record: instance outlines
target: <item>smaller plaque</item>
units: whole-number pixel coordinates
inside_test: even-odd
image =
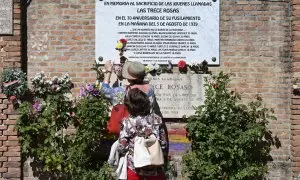
[[[14,34],[13,33],[13,1],[11,0],[1,0],[0,3],[0,35]]]
[[[195,113],[194,107],[204,104],[204,75],[200,74],[177,74],[163,74],[156,76],[150,77],[151,79],[150,83],[155,87],[155,92],[158,103],[161,111],[164,118],[182,118],[184,115],[189,116]]]

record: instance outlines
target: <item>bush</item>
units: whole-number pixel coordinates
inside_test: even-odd
[[[69,158],[74,169],[73,175],[75,175],[74,180],[78,176],[82,176],[82,174],[86,174],[86,177],[93,176],[93,174],[103,174],[103,172],[98,172],[103,164],[107,159],[107,157],[103,156],[105,153],[105,147],[104,143],[107,137],[107,132],[106,127],[108,118],[109,118],[107,101],[100,96],[97,97],[91,96],[82,99],[77,103],[76,108],[77,109],[76,116],[79,121],[77,126],[76,124],[76,133],[73,140],[72,147],[69,152],[70,152]],[[104,179],[109,179],[108,177]]]
[[[192,151],[183,156],[183,172],[187,178],[194,180],[210,180],[214,179],[231,180],[238,179],[242,180],[263,179],[265,174],[268,170],[267,165],[267,161],[272,160],[270,154],[271,146],[279,142],[271,136],[271,132],[266,127],[270,119],[276,119],[273,115],[273,110],[265,107],[260,97],[247,105],[240,103],[240,95],[233,91],[228,91],[229,76],[221,72],[216,76],[206,78],[205,93],[206,99],[204,105],[197,107],[195,115],[188,118],[188,122],[187,126],[188,136],[191,141],[191,145]]]
[[[20,109],[20,115],[16,127],[20,135],[21,148],[24,159],[33,158],[33,170],[42,179],[50,178],[51,179],[92,179],[107,180],[112,179],[110,168],[104,163],[107,159],[99,158],[99,154],[104,153],[101,144],[106,138],[105,133],[106,125],[108,118],[108,102],[100,95],[83,97],[77,102],[72,101],[66,94],[70,94],[73,87],[70,77],[66,75],[61,78],[55,77],[50,81],[41,73],[36,76],[33,80],[33,90],[35,97],[33,103],[29,102],[22,103]],[[72,134],[65,131],[70,128],[75,128],[76,132]]]

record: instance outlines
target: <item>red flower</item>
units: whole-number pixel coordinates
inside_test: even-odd
[[[120,42],[123,44],[127,44],[127,40],[125,39],[120,39]]]
[[[180,60],[178,63],[178,68],[181,69],[187,68],[186,67],[186,62],[184,60]]]

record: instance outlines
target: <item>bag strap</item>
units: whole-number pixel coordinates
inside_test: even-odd
[[[125,88],[124,95],[125,93],[124,98],[125,100],[125,98],[128,94],[128,93],[131,88],[128,84]]]
[[[154,87],[151,85],[148,93],[147,94],[148,98],[149,97],[154,95]]]

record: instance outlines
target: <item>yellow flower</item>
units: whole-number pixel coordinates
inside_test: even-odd
[[[116,49],[120,50],[121,49],[123,48],[123,42],[122,44],[119,40],[118,43],[116,45]]]
[[[145,73],[149,73],[150,72],[150,68],[147,64],[147,66],[145,66]]]

